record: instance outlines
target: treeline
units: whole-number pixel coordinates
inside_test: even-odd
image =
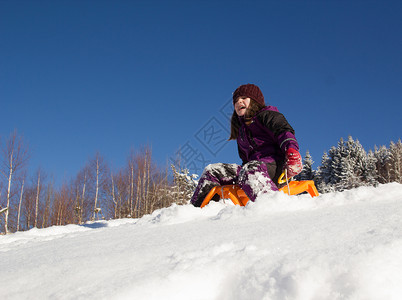
[[[48,177],[43,170],[38,170],[28,177],[27,172],[27,165],[29,158],[29,152],[21,136],[14,131],[7,140],[0,139],[0,171],[1,175],[0,188],[0,234],[36,228],[43,228],[55,225],[78,224],[101,219],[138,218],[155,210],[175,203],[182,204],[188,203],[196,186],[194,175],[190,176],[187,169],[178,170],[172,165],[173,178],[169,168],[161,169],[152,161],[152,151],[150,147],[144,147],[138,151],[130,151],[125,166],[116,170],[111,169],[101,155],[97,153],[86,163],[74,178],[58,187],[55,186],[53,179]],[[294,179],[301,180],[314,180],[319,192],[341,191],[362,186],[375,186],[381,183],[397,182],[402,183],[402,144],[400,140],[396,143],[391,142],[389,147],[383,146],[366,152],[358,140],[350,137],[346,140],[340,139],[337,146],[333,147],[323,155],[320,166],[313,171],[313,159],[307,151],[303,163],[303,171]]]
[[[34,228],[43,228],[55,225],[80,224],[90,221],[102,219],[125,218],[138,218],[159,208],[166,207],[174,203],[182,204],[188,196],[182,193],[182,185],[179,172],[174,172],[175,177],[171,179],[169,170],[160,168],[152,161],[152,152],[150,147],[144,147],[138,151],[131,151],[127,158],[125,166],[117,170],[112,170],[102,156],[98,153],[94,155],[70,182],[64,183],[59,187],[55,187],[54,180],[48,177],[43,170],[37,170],[33,175],[27,176],[27,165],[29,158],[28,150],[21,136],[15,132],[6,140],[1,140],[0,167],[1,174],[0,191],[0,233],[14,232]]]
[[[313,170],[313,160],[308,151],[306,154],[303,163],[303,172],[296,177],[297,180],[314,180],[318,190],[322,193],[347,190],[361,186],[374,186],[387,183],[394,182],[402,183],[402,144],[400,139],[397,143],[391,142],[389,147],[384,146],[376,147],[368,152],[366,151],[357,139],[355,141],[350,135],[347,140],[341,138],[337,145],[333,147],[321,157],[321,165],[315,170]]]

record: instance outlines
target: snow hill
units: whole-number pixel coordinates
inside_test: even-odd
[[[277,192],[261,197],[244,208],[221,202],[214,202],[202,209],[189,205],[179,206],[175,205],[155,212],[140,219],[128,219],[37,229],[0,237],[0,299],[232,299],[402,299],[402,185],[394,183],[376,187],[364,187],[340,193],[329,193],[312,199],[308,195],[290,196]]]

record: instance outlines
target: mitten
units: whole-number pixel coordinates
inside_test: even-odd
[[[302,159],[300,153],[296,150],[292,148],[288,148],[286,152],[286,161],[285,166],[287,171],[287,175],[289,178],[295,176],[301,172],[303,167],[302,164]]]

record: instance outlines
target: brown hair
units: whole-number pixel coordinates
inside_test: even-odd
[[[250,124],[251,120],[262,108],[266,107],[266,105],[264,105],[255,101],[255,100],[251,99],[250,102],[249,106],[246,111],[244,118],[246,124]],[[231,118],[231,130],[229,140],[233,140],[237,139],[240,126],[241,126],[239,118],[235,110],[234,111]]]

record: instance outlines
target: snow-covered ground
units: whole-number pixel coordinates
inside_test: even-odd
[[[185,205],[162,209],[140,219],[128,219],[92,223],[81,226],[73,225],[29,231],[0,237],[0,299],[232,299],[402,299],[402,185],[394,183],[380,186],[376,188],[366,187],[340,193],[330,193],[312,199],[307,195],[290,197],[278,192],[262,197],[244,208],[222,203],[212,203],[203,209]]]

